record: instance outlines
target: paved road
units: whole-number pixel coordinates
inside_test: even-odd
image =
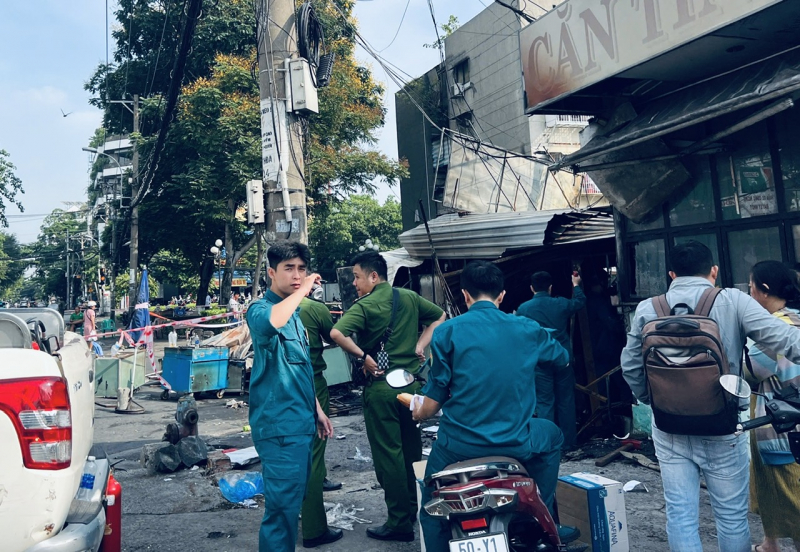
[[[118,476],[123,488],[123,549],[127,551],[194,552],[249,551],[257,549],[257,531],[263,512],[263,503],[256,509],[244,509],[228,503],[221,495],[214,479],[204,476],[201,470],[180,472],[168,475],[148,475],[139,464],[139,455],[143,444],[160,441],[166,425],[173,420],[177,400],[161,401],[158,387],[146,387],[136,393],[136,399],[147,411],[140,415],[122,415],[100,407],[96,409],[95,442],[113,461],[120,460]],[[330,478],[344,482],[343,490],[325,494],[328,502],[364,508],[361,516],[377,525],[384,523],[386,514],[382,491],[377,485],[371,462],[354,460],[357,446],[363,454],[370,455],[362,415],[333,418],[336,433],[346,438],[331,440],[326,457]],[[657,472],[619,460],[602,469],[595,467],[593,458],[561,463],[561,474],[589,471],[623,482],[634,479],[644,482],[650,492],[626,494],[628,534],[632,551],[666,552],[665,515],[660,477]],[[247,409],[225,408],[225,401],[236,397],[198,399],[200,433],[218,446],[244,448],[252,444],[249,434],[243,433],[242,428],[247,422]],[[366,538],[366,525],[356,525],[340,542],[317,549],[321,551],[342,552],[358,551],[407,552],[419,550],[419,540],[412,543],[383,543]],[[703,491],[701,498],[701,531],[705,550],[716,550],[715,529],[707,492]],[[759,543],[762,535],[758,517],[750,515],[754,541]],[[163,351],[163,343],[158,343],[157,351]]]

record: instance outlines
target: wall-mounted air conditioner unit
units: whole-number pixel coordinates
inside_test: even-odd
[[[463,97],[466,90],[472,87],[471,81],[464,83],[454,83],[452,87],[452,97]]]

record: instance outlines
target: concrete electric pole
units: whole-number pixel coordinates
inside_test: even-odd
[[[133,149],[132,164],[131,197],[132,206],[131,213],[130,254],[129,260],[130,268],[129,299],[129,313],[132,313],[137,301],[137,288],[136,284],[138,269],[138,248],[139,224],[138,205],[133,205],[133,201],[137,197],[139,177],[138,178],[139,162],[139,155],[138,148],[134,142]],[[139,96],[134,94],[133,103],[133,132],[138,135],[139,131]]]
[[[128,312],[132,313],[135,306],[137,293],[138,253],[138,242],[139,228],[138,205],[132,205],[139,191],[139,157],[138,148],[134,142],[131,168],[132,174],[130,179],[131,187],[131,202],[132,206],[130,220],[131,227],[130,232],[129,265],[129,286],[128,290],[129,298]],[[111,100],[111,104],[117,103],[123,105],[133,116],[133,134],[139,134],[139,95],[134,95],[132,100]],[[122,180],[122,170],[120,177]]]
[[[293,0],[257,0],[258,35],[258,51],[262,144],[262,159],[267,221],[266,226],[266,240],[270,242],[287,239],[308,243],[303,148],[297,121],[298,117],[293,113],[287,90],[288,59],[297,59],[298,33]]]

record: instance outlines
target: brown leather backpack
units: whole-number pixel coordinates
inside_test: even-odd
[[[658,317],[644,326],[642,336],[642,350],[648,388],[656,427],[667,433],[689,435],[726,435],[734,433],[738,419],[738,401],[723,390],[719,382],[720,375],[729,374],[729,365],[722,342],[717,322],[708,316],[721,289],[710,288],[701,295],[695,310],[683,303],[670,308],[665,295],[654,297],[652,301]],[[687,314],[676,315],[676,309],[687,309]]]

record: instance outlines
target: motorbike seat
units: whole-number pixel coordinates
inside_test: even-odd
[[[492,477],[496,476],[497,472],[503,471],[510,475],[517,475],[529,477],[528,473],[523,464],[519,461],[510,457],[496,456],[489,456],[472,459],[448,465],[441,471],[432,475],[430,479],[439,479],[441,483],[449,484],[444,480],[459,479],[459,473],[468,480]]]

